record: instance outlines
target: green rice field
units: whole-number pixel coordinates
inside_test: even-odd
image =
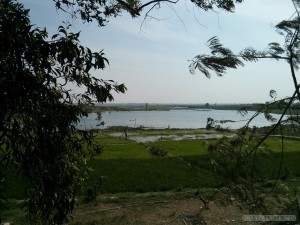
[[[88,190],[92,190],[99,178],[102,181],[97,195],[117,195],[129,193],[152,193],[156,192],[161,193],[175,192],[179,193],[185,190],[210,190],[219,187],[221,181],[216,174],[212,172],[210,160],[207,148],[208,144],[215,142],[222,136],[231,137],[235,134],[235,131],[220,132],[203,130],[167,130],[129,130],[127,134],[127,140],[121,131],[114,131],[104,130],[98,133],[96,139],[97,143],[105,148],[103,152],[87,163],[92,170],[89,179],[84,182],[81,194],[83,200],[88,196]],[[3,167],[1,169],[6,177],[6,183],[8,188],[4,189],[4,196],[8,199],[7,208],[3,213],[3,218],[12,221],[21,221],[16,223],[25,224],[25,216],[24,212],[20,210],[19,200],[24,199],[28,184],[25,180],[20,177],[16,177],[12,169]],[[278,171],[281,155],[281,140],[277,137],[270,137],[264,143],[273,151],[267,154],[258,152],[256,165],[271,179],[275,178]],[[284,139],[283,169],[288,170],[290,177],[299,179],[300,175],[300,142],[296,137],[295,139]],[[150,152],[151,149],[158,151],[154,154]],[[14,217],[17,213],[20,217]]]
[[[128,132],[128,139],[125,139],[121,132],[111,131],[103,131],[97,135],[97,142],[104,147],[103,153],[99,155],[93,160],[87,163],[92,169],[89,179],[84,183],[82,193],[83,195],[87,189],[93,187],[98,179],[101,178],[102,182],[100,189],[101,193],[138,192],[137,193],[185,189],[186,188],[210,188],[217,187],[220,182],[216,174],[212,173],[210,162],[207,152],[207,144],[216,141],[215,137],[216,131],[196,130],[134,130]],[[300,177],[300,141],[288,139],[284,141],[284,150],[283,167],[288,169],[291,176]],[[277,173],[281,155],[281,140],[277,138],[268,138],[265,143],[274,151],[266,157],[261,154],[262,160],[257,160],[263,162],[259,166],[264,171],[272,176]],[[4,191],[7,198],[22,198],[25,192],[27,182],[20,177],[16,178],[13,173],[9,168],[2,168],[6,177],[9,188]],[[157,157],[152,155],[149,150],[151,147],[166,151],[165,157]],[[224,133],[216,133],[220,136],[224,135],[229,137],[235,134],[229,131]],[[136,141],[134,137],[139,137],[141,141]]]
[[[219,181],[216,175],[212,173],[211,168],[210,161],[207,154],[207,144],[216,140],[207,136],[208,139],[198,138],[203,133],[210,135],[204,130],[143,130],[141,131],[134,131],[128,133],[128,139],[124,138],[121,133],[105,132],[98,135],[98,142],[104,146],[104,152],[88,164],[93,168],[90,179],[85,185],[85,187],[92,186],[95,181],[101,176],[103,180],[101,192],[106,193],[129,192],[143,192],[173,190],[188,188],[210,188],[218,186]],[[272,149],[272,153],[267,156],[258,152],[258,166],[272,176],[276,176],[281,156],[281,140],[277,138],[269,138],[265,142],[270,149]],[[283,167],[289,170],[291,176],[300,176],[300,142],[297,140],[284,140],[284,150]],[[166,156],[162,157],[156,157],[151,154],[148,148],[155,147],[163,150],[167,152]],[[135,135],[144,136],[146,141],[137,142],[133,140]],[[147,137],[160,136],[160,140],[152,141],[147,141]],[[232,136],[232,133],[228,132],[219,135]],[[182,139],[178,138],[188,134],[188,138]],[[260,160],[263,163],[259,164]],[[153,140],[153,138],[148,139]]]

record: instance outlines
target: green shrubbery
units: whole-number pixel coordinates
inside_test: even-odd
[[[166,157],[168,153],[168,151],[167,150],[157,146],[152,146],[148,147],[148,149],[152,156],[157,157]]]

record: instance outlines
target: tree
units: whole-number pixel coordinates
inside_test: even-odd
[[[124,84],[118,84],[111,80],[104,80],[92,75],[92,70],[104,69],[108,62],[103,52],[93,52],[79,43],[79,33],[69,33],[69,24],[58,27],[58,33],[49,38],[46,29],[36,28],[31,24],[28,15],[29,10],[24,9],[23,5],[12,0],[0,0],[0,63],[1,67],[0,88],[0,158],[1,166],[9,166],[15,169],[17,174],[24,176],[30,183],[29,199],[26,203],[30,221],[36,221],[41,220],[43,224],[63,224],[74,207],[75,197],[79,190],[82,182],[87,176],[86,160],[98,153],[101,149],[93,143],[93,133],[88,131],[82,131],[75,128],[79,118],[86,115],[84,106],[113,100],[112,91],[123,93],[127,90]],[[118,16],[124,11],[128,11],[133,17],[139,16],[144,9],[148,9],[145,18],[154,7],[166,2],[174,4],[178,1],[162,0],[155,0],[145,3],[135,0],[97,1],[71,0],[54,0],[56,7],[71,14],[75,17],[79,17],[86,22],[97,21],[100,26],[107,25],[109,17]],[[216,7],[230,12],[234,10],[235,3],[239,3],[243,0],[191,0],[195,5],[205,10],[212,10]],[[83,92],[73,94],[66,88],[66,84],[71,84],[83,88]]]
[[[277,33],[286,37],[283,45],[275,42],[270,42],[264,51],[258,51],[251,47],[245,49],[236,54],[222,45],[217,37],[213,37],[208,40],[208,45],[211,50],[211,55],[198,55],[191,60],[190,68],[190,72],[194,73],[198,70],[209,78],[212,72],[220,76],[224,75],[228,69],[234,69],[245,65],[243,61],[250,62],[256,62],[263,59],[284,60],[289,64],[291,77],[294,85],[291,96],[281,99],[277,99],[277,95],[275,90],[270,90],[270,96],[273,100],[265,104],[261,104],[260,108],[234,138],[224,138],[212,145],[210,145],[208,149],[211,155],[211,160],[212,166],[217,174],[222,174],[223,181],[225,186],[230,187],[230,195],[235,195],[245,202],[249,202],[256,206],[260,204],[269,193],[258,192],[263,181],[270,181],[271,178],[266,178],[259,173],[255,167],[258,153],[268,150],[266,146],[263,145],[265,140],[272,134],[280,134],[282,146],[281,159],[278,166],[277,175],[272,183],[271,191],[273,191],[279,179],[286,177],[285,172],[282,167],[282,159],[284,151],[283,145],[284,139],[284,131],[287,130],[295,135],[299,135],[299,126],[300,122],[299,117],[300,85],[297,80],[296,73],[300,65],[300,59],[299,55],[300,51],[300,0],[292,0],[295,10],[295,12],[291,18],[280,22],[275,26]],[[264,114],[266,119],[276,123],[261,135],[256,129],[249,129],[249,123],[260,114]],[[281,110],[280,118],[277,120],[269,113],[275,108]],[[241,113],[247,113],[247,110],[242,109]]]
[[[103,69],[108,62],[104,56],[103,52],[94,52],[78,43],[79,33],[68,33],[67,27],[60,26],[57,33],[49,41],[46,29],[34,28],[30,23],[28,16],[29,10],[25,10],[21,4],[8,0],[0,0],[0,61],[1,69],[0,92],[0,144],[1,148],[0,157],[1,165],[7,165],[15,168],[18,174],[25,176],[31,184],[30,197],[27,203],[30,220],[34,220],[40,216],[44,224],[62,224],[65,220],[68,213],[74,208],[75,196],[79,189],[81,183],[87,174],[86,161],[87,157],[97,153],[99,146],[93,146],[92,140],[94,135],[90,132],[77,130],[76,125],[80,117],[86,115],[82,105],[113,100],[112,91],[125,93],[126,88],[123,84],[119,85],[112,81],[105,81],[91,75],[91,69]],[[65,87],[66,82],[86,88],[82,94],[70,94]],[[83,148],[83,144],[87,144],[88,150]]]

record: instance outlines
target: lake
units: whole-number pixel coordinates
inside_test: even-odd
[[[99,121],[96,120],[97,116],[97,113],[92,113],[82,119],[77,126],[80,129],[100,129],[115,126],[141,127],[158,129],[161,128],[185,128],[189,129],[206,128],[207,118],[211,117],[215,120],[231,120],[237,122],[229,122],[222,125],[223,128],[236,129],[240,128],[245,125],[248,120],[255,112],[250,112],[244,117],[235,110],[171,110],[169,111],[120,111],[102,112],[102,120],[106,124],[103,126],[99,126]],[[263,115],[260,115],[250,123],[250,127],[256,126],[259,127],[268,126],[272,124],[267,121]],[[280,118],[280,115],[271,114],[276,118]]]

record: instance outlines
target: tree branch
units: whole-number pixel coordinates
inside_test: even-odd
[[[295,88],[295,92],[296,90],[298,98],[300,101],[300,96],[299,87],[297,81],[297,79],[295,73],[295,68],[294,70],[292,55],[289,59],[289,62],[292,75],[293,81]]]
[[[260,145],[272,134],[270,133],[273,133],[280,124],[287,111],[290,107],[295,98],[295,97],[297,93],[297,91],[295,91],[289,102],[284,111],[281,115],[281,116],[278,121],[272,129],[259,141],[256,145],[246,156],[247,157],[253,153],[253,152],[257,150]]]
[[[174,1],[168,0],[153,0],[146,3],[137,8],[132,7],[131,5],[126,2],[122,0],[117,0],[117,2],[125,8],[133,17],[140,16],[140,13],[143,9],[144,8],[152,4],[154,4],[147,13],[148,14],[154,7],[162,2],[166,2],[174,4],[176,4],[179,0]]]
[[[175,14],[180,21],[184,27],[186,32],[187,32],[187,29],[184,23],[184,22],[180,17],[176,11],[171,5],[167,4],[169,7]]]
[[[289,58],[288,57],[276,56],[277,57],[271,56],[256,56],[252,58],[259,59],[281,59],[288,60]],[[239,57],[243,57],[241,56],[236,56]]]
[[[127,3],[122,0],[117,0],[118,3],[126,8],[133,17],[138,16],[140,16],[140,9],[138,8],[137,10],[135,9]]]
[[[298,10],[293,0],[294,7],[296,11],[298,20],[298,24],[297,28],[294,33],[290,43],[288,47],[288,49],[290,53],[289,62],[292,75],[294,86],[297,93],[298,98],[300,101],[300,94],[297,80],[294,67],[293,60],[294,56],[293,47],[298,38],[300,27],[299,21],[300,15]]]
[[[142,11],[141,10],[149,5],[154,4],[152,3],[157,3],[159,4],[161,2],[166,2],[174,4],[176,4],[179,0],[174,1],[168,0],[153,0],[144,4],[138,8],[138,12]]]
[[[158,20],[160,19],[156,18],[155,18],[149,15],[150,11],[157,5],[159,4],[157,3],[155,4],[147,11],[145,15],[142,23],[140,27],[140,30],[142,30],[142,28],[143,24],[147,24],[145,22],[147,18],[148,17]]]

